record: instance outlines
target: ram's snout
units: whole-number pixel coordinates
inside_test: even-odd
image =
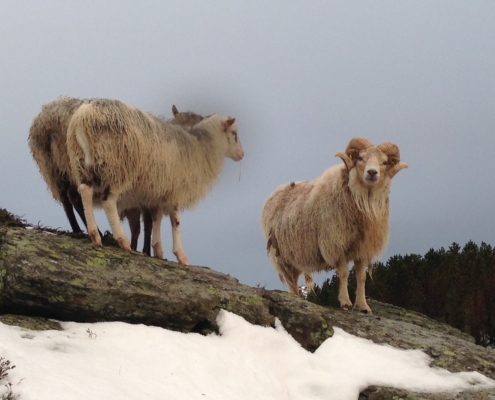
[[[369,159],[364,168],[363,173],[364,174],[363,178],[366,183],[372,186],[376,184],[380,181],[381,174],[380,173],[380,166],[377,158],[374,156]]]
[[[379,177],[378,171],[376,169],[372,168],[371,168],[366,171],[366,177],[365,179],[369,181],[377,181]]]

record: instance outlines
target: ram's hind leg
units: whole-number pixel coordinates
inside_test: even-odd
[[[288,266],[289,275],[287,280],[287,284],[290,292],[298,295],[301,296],[301,292],[299,290],[298,281],[301,274],[301,272],[295,268],[291,266]]]
[[[120,247],[125,250],[131,250],[131,245],[124,232],[120,219],[117,207],[117,203],[118,195],[110,192],[102,199],[102,204],[106,214],[111,227],[112,232],[114,239],[118,242]]]
[[[348,266],[346,260],[340,259],[337,263],[336,267],[339,278],[339,292],[338,299],[340,303],[341,308],[348,310],[352,309],[352,303],[349,297],[348,288],[348,281],[349,271]]]
[[[288,263],[282,261],[282,257],[278,248],[278,244],[276,238],[270,230],[270,234],[267,243],[267,251],[270,259],[275,269],[278,273],[281,282],[287,284],[289,292],[300,296],[298,285],[298,280],[301,272]]]
[[[99,246],[103,245],[102,244],[101,239],[96,222],[94,217],[93,206],[93,187],[89,185],[83,183],[79,185],[78,190],[80,194],[84,210],[84,214],[86,221],[87,225],[88,233],[93,243]]]
[[[366,301],[365,294],[366,269],[368,263],[361,260],[356,260],[354,264],[354,269],[357,283],[355,307],[359,310],[365,313],[370,313],[371,315],[371,310]]]
[[[286,264],[283,266],[284,274],[284,279],[288,287],[290,293],[292,293],[300,296],[300,294],[298,284],[299,277],[301,274],[301,272],[295,268],[290,265]]]
[[[305,280],[305,286],[306,286],[308,290],[312,290],[314,286],[314,282],[312,273],[306,273],[304,274]]]

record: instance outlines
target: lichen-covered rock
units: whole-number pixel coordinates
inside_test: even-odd
[[[154,325],[185,332],[215,329],[215,320],[219,309],[223,308],[243,316],[249,322],[266,326],[273,324],[274,318],[269,314],[266,300],[250,287],[239,284],[235,278],[201,267],[187,267],[110,247],[98,248],[86,240],[77,240],[62,234],[56,234],[37,229],[9,228],[0,247],[0,271],[2,277],[0,287],[0,310],[4,312],[42,316],[62,320],[85,321],[122,321]]]
[[[405,349],[421,349],[431,356],[431,364],[452,371],[477,371],[495,380],[495,350],[477,346],[471,337],[451,327],[416,313],[374,301],[368,300],[374,315],[321,307],[286,292],[254,288],[241,284],[234,278],[205,267],[185,266],[108,246],[102,248],[93,246],[87,238],[79,239],[60,232],[2,226],[0,241],[0,314],[14,314],[83,322],[120,321],[153,325],[179,331],[207,333],[217,330],[216,317],[220,308],[232,311],[254,324],[273,327],[275,318],[279,318],[286,329],[304,348],[313,351],[326,339],[333,335],[333,327],[337,326],[352,334],[381,343]],[[369,387],[361,395],[361,399],[495,399],[495,391],[462,393],[455,397],[450,394],[418,394],[387,388]]]

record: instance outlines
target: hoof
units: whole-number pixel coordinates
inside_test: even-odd
[[[355,309],[360,312],[364,314],[371,315],[372,315],[372,311],[371,310],[368,306],[366,307],[362,307],[354,306],[353,310],[354,309]]]
[[[164,258],[163,255],[164,255],[163,251],[154,251],[153,257],[156,258],[162,259]]]
[[[343,304],[345,305],[341,305],[341,309],[348,311],[352,309],[352,305],[348,304]]]
[[[153,256],[154,258],[158,258],[163,259],[164,253],[160,243],[158,243],[152,245],[153,249]]]
[[[131,248],[129,241],[125,237],[123,238],[118,238],[117,241],[120,247],[125,250],[130,252]]]
[[[98,246],[102,246],[101,236],[99,235],[98,231],[92,231],[88,233],[90,234],[89,235],[91,240],[94,244]]]
[[[181,252],[177,251],[179,252],[174,252],[174,256],[175,255],[177,259],[179,264],[187,266],[189,265],[188,259],[185,253],[183,252]]]

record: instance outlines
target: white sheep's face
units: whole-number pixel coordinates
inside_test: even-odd
[[[364,186],[377,188],[381,188],[390,179],[387,174],[387,170],[389,163],[387,155],[377,148],[373,146],[359,152],[355,159],[355,168],[357,177],[360,183]]]
[[[228,145],[227,146],[226,157],[230,158],[235,161],[239,161],[243,159],[244,153],[238,134],[238,128],[235,122],[225,128],[224,133],[226,137]]]

